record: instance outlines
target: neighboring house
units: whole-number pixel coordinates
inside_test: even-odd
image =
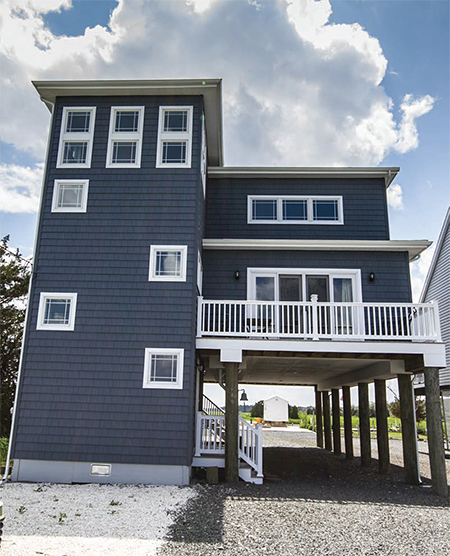
[[[289,407],[288,401],[280,397],[276,396],[264,401],[264,420],[267,422],[289,422]]]
[[[30,481],[188,484],[193,466],[225,466],[228,479],[263,480],[261,431],[238,418],[238,384],[307,385],[324,394],[324,430],[327,443],[327,391],[408,374],[444,364],[434,304],[412,305],[409,263],[431,244],[426,240],[390,241],[386,192],[399,168],[325,168],[223,167],[221,79],[179,80],[35,82],[35,87],[52,114],[21,365],[11,440],[14,480]],[[203,395],[203,383],[217,381],[226,387],[226,415]]]
[[[441,333],[442,339],[445,345],[446,357],[446,367],[440,370],[440,386],[442,393],[449,397],[450,393],[450,207],[446,215],[436,246],[428,273],[423,288],[420,299],[420,303],[430,302],[434,300],[438,302],[439,309]],[[417,375],[415,383],[415,388],[416,392],[420,392],[424,390],[423,375]]]

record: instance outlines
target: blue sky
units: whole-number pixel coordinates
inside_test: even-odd
[[[437,239],[450,199],[449,4],[448,0],[179,0],[154,1],[120,0],[4,0],[0,7],[1,110],[0,233],[11,235],[11,246],[19,246],[26,256],[32,253],[49,115],[30,83],[31,79],[87,79],[189,77],[223,77],[225,165],[354,166],[401,166],[401,171],[389,195],[392,239]],[[417,298],[432,254],[432,248],[411,268],[414,291]]]

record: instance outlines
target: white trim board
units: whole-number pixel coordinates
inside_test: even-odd
[[[408,252],[410,261],[415,260],[426,249],[430,246],[432,242],[425,240],[318,240],[262,239],[204,239],[202,244],[204,249],[225,250],[271,250],[322,251],[369,251],[392,252]]]

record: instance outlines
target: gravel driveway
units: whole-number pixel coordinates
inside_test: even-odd
[[[158,556],[208,556],[216,554],[235,556],[326,556],[450,556],[450,510],[446,502],[431,493],[426,476],[429,472],[426,462],[425,445],[419,447],[422,472],[425,476],[425,487],[412,487],[404,484],[401,454],[401,441],[391,440],[391,474],[387,478],[378,475],[376,459],[371,468],[361,469],[358,459],[346,461],[345,456],[338,456],[315,448],[315,434],[303,432],[272,431],[264,431],[264,446],[265,470],[281,478],[282,482],[266,482],[262,487],[241,483],[234,485],[221,484],[217,486],[198,485],[199,496],[189,501],[182,511],[178,513],[174,524],[169,530],[169,542],[158,549]],[[355,440],[355,455],[359,455],[359,441]],[[376,456],[375,441],[372,456]]]

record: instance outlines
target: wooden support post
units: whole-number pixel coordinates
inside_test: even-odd
[[[336,455],[341,455],[341,446],[340,423],[340,410],[339,389],[332,389],[332,418],[333,440],[333,448]]]
[[[375,379],[375,386],[376,417],[377,429],[377,441],[378,449],[379,471],[382,474],[388,474],[390,470],[389,435],[388,434],[388,414],[386,392],[386,381],[382,379]]]
[[[321,393],[317,389],[317,385],[315,388],[315,394],[316,416],[316,432],[317,446],[323,448],[324,446],[323,430],[322,415],[322,410]]]
[[[403,453],[405,476],[405,483],[413,485],[420,485],[418,461],[417,438],[415,416],[415,407],[411,375],[403,374],[398,376],[399,393],[402,428],[402,435]]]
[[[238,437],[239,416],[238,411],[238,363],[230,362],[225,362],[226,395],[225,454],[225,480],[228,482],[239,482],[239,477]]]
[[[370,427],[369,402],[368,385],[367,383],[358,383],[359,418],[360,438],[361,464],[364,468],[370,466],[371,462],[371,450]]]
[[[344,424],[345,451],[346,455],[346,459],[353,459],[353,450],[352,427],[351,402],[350,386],[343,386],[342,390],[343,392],[343,402]]]
[[[323,391],[322,394],[323,418],[324,429],[325,449],[332,452],[331,420],[330,409],[329,395],[328,391]]]
[[[439,381],[439,370],[436,368],[424,368],[425,382],[426,408],[428,444],[432,484],[432,490],[440,496],[447,497],[449,493],[446,475],[446,469],[444,445],[443,436]]]

